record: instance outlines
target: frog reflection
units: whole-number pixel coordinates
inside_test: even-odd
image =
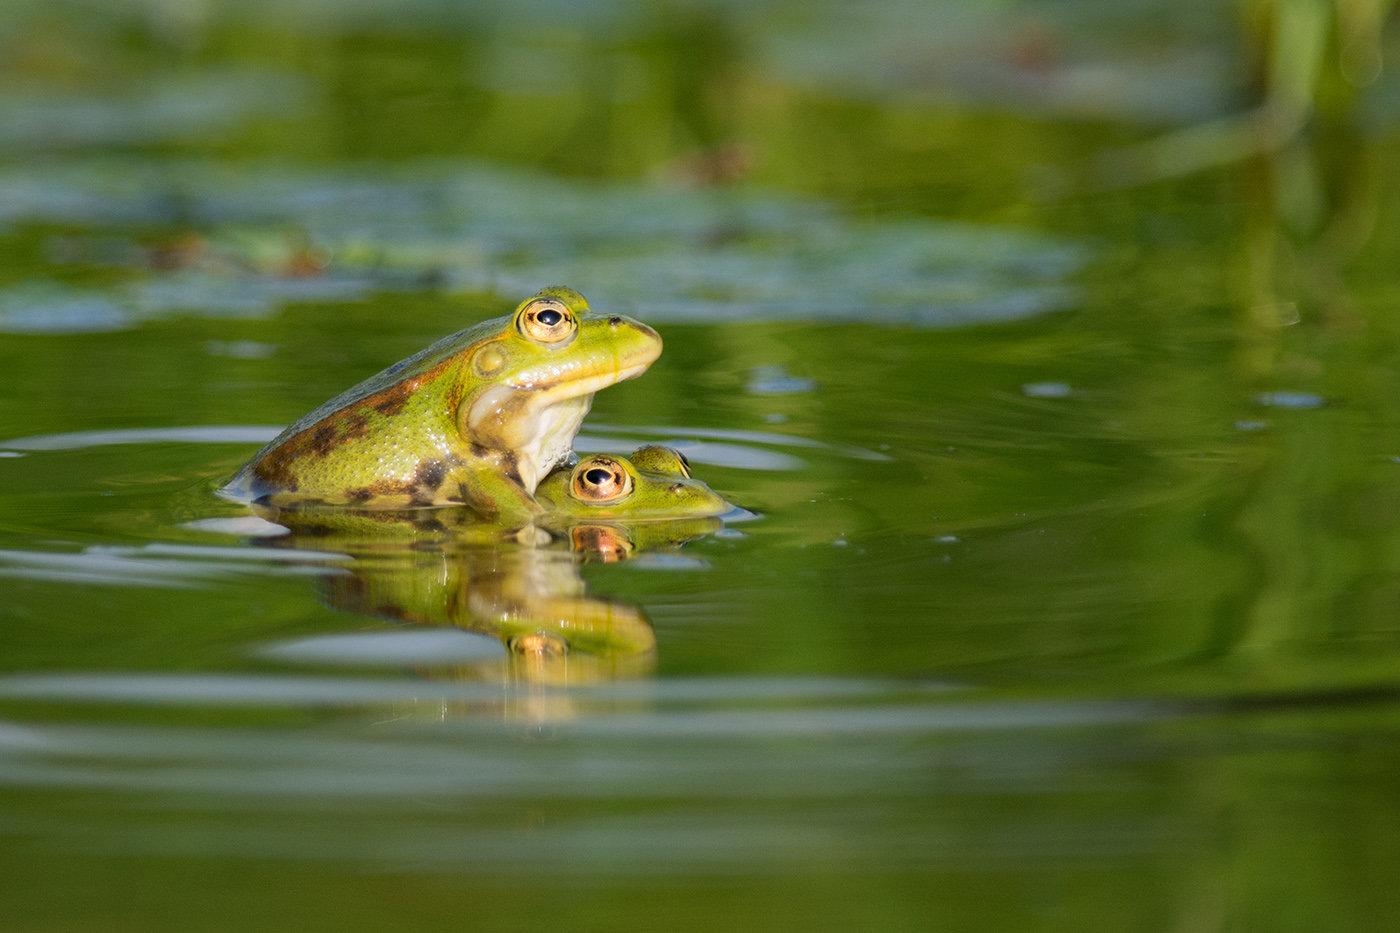
[[[652,625],[641,610],[628,604],[588,596],[575,557],[562,548],[507,545],[490,547],[472,546],[406,554],[358,555],[348,574],[326,577],[322,595],[332,607],[361,615],[429,625],[452,625],[498,638],[509,650],[507,678],[562,685],[646,674],[653,668],[656,644]],[[457,671],[460,675],[493,676],[494,670]]]
[[[362,615],[432,625],[452,625],[498,638],[508,649],[507,679],[562,685],[644,674],[653,668],[656,646],[652,625],[638,607],[589,596],[579,569],[580,561],[621,561],[641,551],[673,550],[722,526],[717,515],[733,508],[691,475],[683,457],[665,448],[642,448],[630,458],[603,454],[555,472],[541,484],[543,517],[523,533],[483,524],[467,509],[375,510],[325,509],[278,510],[267,506],[253,506],[260,516],[288,528],[289,534],[268,543],[341,552],[354,558],[342,574],[323,578],[323,598],[334,608]],[[454,672],[461,676],[492,676],[495,672],[478,668]]]

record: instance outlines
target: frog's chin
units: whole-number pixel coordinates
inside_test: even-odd
[[[625,366],[614,362],[584,372],[576,368],[542,384],[528,377],[514,384],[507,383],[489,387],[464,403],[459,412],[459,428],[464,438],[474,445],[501,452],[511,461],[525,490],[531,494],[545,474],[571,456],[573,439],[590,407],[594,393],[618,382],[641,375],[656,357],[655,352],[635,355]]]
[[[496,386],[488,389],[462,408],[460,427],[463,437],[474,446],[497,452],[505,459],[525,490],[532,493],[540,480],[549,470],[569,457],[574,437],[591,405],[592,393],[587,392],[551,399],[537,391],[522,391],[509,386]]]

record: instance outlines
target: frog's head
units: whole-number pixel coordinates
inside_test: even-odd
[[[733,506],[711,490],[705,483],[691,476],[685,457],[672,449],[660,447],[643,447],[628,458],[607,454],[594,455],[583,459],[570,470],[557,470],[542,482],[536,492],[536,499],[546,510],[566,520],[615,519],[625,521],[667,521],[714,516],[733,510]]]
[[[637,472],[660,477],[674,477],[689,480],[692,476],[689,460],[679,450],[661,445],[646,445],[636,449],[627,459]]]
[[[515,452],[522,484],[531,492],[545,472],[570,456],[572,441],[596,391],[642,373],[661,354],[662,341],[656,332],[644,324],[620,315],[594,315],[582,295],[568,287],[547,287],[520,304],[498,331],[476,342],[465,357],[458,420],[460,432],[471,443],[485,448]]]

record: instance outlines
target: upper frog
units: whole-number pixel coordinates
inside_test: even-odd
[[[467,504],[484,515],[506,519],[527,518],[540,510],[531,496],[542,477],[571,456],[571,444],[596,391],[642,373],[661,353],[661,339],[652,328],[624,316],[593,316],[583,296],[569,288],[548,287],[520,304],[511,316],[487,321],[451,335],[349,389],[294,422],[252,458],[222,491],[227,496],[282,507],[315,504],[353,505],[359,508],[397,508]]]
[[[692,477],[688,462],[682,454],[668,447],[649,445],[638,449],[629,458],[605,453],[583,458],[571,469],[558,469],[542,481],[536,492],[537,501],[553,518],[571,522],[582,520],[607,519],[629,522],[680,520],[720,515],[735,508],[701,481]]]

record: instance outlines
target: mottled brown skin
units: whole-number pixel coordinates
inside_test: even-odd
[[[661,340],[649,327],[626,318],[592,316],[583,297],[569,288],[547,288],[521,304],[511,316],[487,322],[454,334],[337,396],[291,425],[252,459],[222,491],[226,496],[281,508],[344,505],[375,510],[468,505],[487,518],[517,521],[540,512],[531,495],[545,473],[569,456],[573,437],[597,389],[639,374],[660,354]]]

